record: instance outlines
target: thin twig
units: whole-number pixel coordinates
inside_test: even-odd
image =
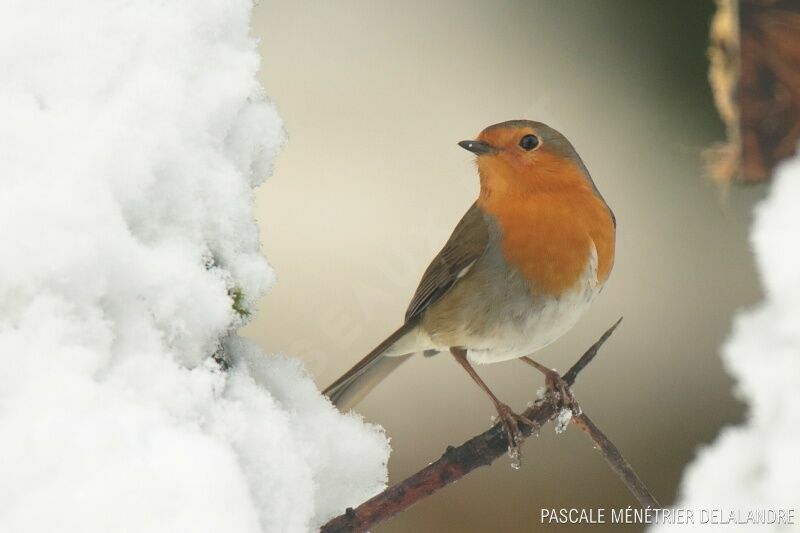
[[[612,469],[623,482],[642,507],[660,508],[660,505],[618,449],[584,412],[579,415],[573,416],[572,422],[587,434],[592,440]]]
[[[570,386],[573,385],[579,373],[592,361],[599,351],[599,350],[617,328],[623,319],[621,316],[581,357],[561,378]]]
[[[502,424],[498,423],[488,430],[457,447],[449,446],[441,458],[404,480],[363,503],[354,509],[350,508],[343,514],[331,520],[321,528],[321,533],[362,532],[410,507],[420,500],[461,478],[478,467],[488,465],[508,451],[508,442]],[[585,415],[580,422],[597,432],[590,435],[623,481],[644,506],[639,496],[646,493],[649,497],[646,504],[656,507],[657,503],[616,448]],[[563,377],[567,384],[572,385],[581,371],[589,364],[623,319],[619,319],[595,344],[591,346]],[[556,416],[561,407],[550,401],[538,401],[522,414],[540,427]],[[533,428],[523,424],[520,428],[524,438],[530,435]],[[614,457],[613,462],[607,457]]]

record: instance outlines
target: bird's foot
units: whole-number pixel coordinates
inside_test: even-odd
[[[545,383],[547,391],[547,396],[555,407],[562,409],[567,408],[576,414],[580,414],[580,408],[569,386],[557,371],[553,370],[548,370],[545,374]]]
[[[524,438],[519,426],[527,425],[534,430],[538,430],[538,425],[527,417],[516,413],[507,405],[499,402],[496,406],[498,417],[504,428],[509,446],[509,454],[512,459],[512,464],[515,468],[519,468],[520,450],[520,446]]]

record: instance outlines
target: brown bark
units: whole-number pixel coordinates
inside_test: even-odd
[[[449,446],[439,459],[408,478],[368,500],[354,509],[350,508],[343,514],[331,520],[320,529],[323,533],[362,532],[388,519],[464,476],[479,467],[488,465],[505,454],[510,447],[503,425],[498,423],[487,431],[474,437],[457,447]],[[658,503],[613,443],[594,424],[585,413],[577,412],[573,417],[573,422],[589,435],[606,460],[642,506],[659,507]],[[558,415],[562,407],[549,399],[538,401],[522,413],[539,428]],[[578,375],[594,358],[601,347],[620,323],[621,318],[593,345],[583,355],[562,378],[571,387]],[[526,426],[520,426],[524,438],[528,437],[534,428]]]

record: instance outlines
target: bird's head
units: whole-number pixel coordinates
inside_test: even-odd
[[[522,196],[531,193],[552,191],[575,187],[593,190],[594,186],[584,165],[571,143],[558,131],[540,122],[525,120],[513,120],[490,126],[483,130],[476,140],[465,140],[457,144],[476,154],[481,183],[481,195]]]

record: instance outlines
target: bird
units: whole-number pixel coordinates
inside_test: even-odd
[[[474,369],[474,365],[521,359],[558,381],[561,377],[529,356],[560,338],[576,324],[609,279],[615,256],[616,219],[571,142],[557,130],[539,121],[511,120],[486,127],[475,139],[457,143],[475,155],[480,185],[478,197],[458,223],[446,243],[426,269],[406,311],[403,324],[337,380],[322,392],[342,411],[353,407],[392,371],[414,354],[434,355],[448,351],[491,400],[506,431],[510,448],[520,439],[519,423],[532,423],[499,400]]]

